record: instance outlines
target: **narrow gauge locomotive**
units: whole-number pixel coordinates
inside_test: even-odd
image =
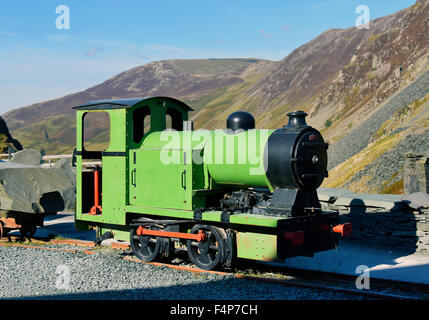
[[[145,261],[173,257],[176,250],[186,248],[190,260],[200,268],[209,269],[231,266],[236,258],[270,261],[275,261],[296,256],[312,256],[316,252],[332,249],[338,245],[339,238],[351,234],[351,224],[338,225],[338,213],[322,211],[316,190],[327,175],[327,145],[318,131],[306,124],[304,111],[289,113],[289,123],[277,130],[254,130],[255,120],[248,112],[235,112],[227,118],[227,130],[206,131],[193,129],[188,119],[188,112],[193,110],[183,102],[169,97],[151,97],[116,100],[99,100],[75,107],[77,115],[76,135],[77,179],[75,225],[78,230],[96,228],[99,239],[112,238],[129,241],[135,255]],[[85,120],[88,115],[108,116],[109,144],[105,150],[85,150]]]

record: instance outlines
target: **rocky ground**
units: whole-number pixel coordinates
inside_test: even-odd
[[[409,105],[415,101],[422,98],[428,93],[429,83],[429,72],[426,72],[409,86],[390,99],[374,113],[369,120],[363,123],[329,148],[329,169],[333,168],[344,161],[363,150],[368,144],[373,134],[379,129],[381,125],[389,119],[394,112],[405,106]],[[425,138],[418,141],[419,137],[410,137],[412,141],[422,142],[426,140],[426,145],[421,147],[424,150],[428,150],[429,132],[426,131]],[[402,149],[398,149],[402,158],[404,157],[405,153]],[[407,141],[403,141],[402,145],[408,146]]]
[[[283,286],[278,284],[274,284],[238,279],[230,275],[200,274],[149,265],[122,259],[121,255],[117,250],[103,249],[94,254],[90,255],[80,252],[53,251],[15,247],[0,247],[0,288],[0,299],[71,299],[75,300],[98,299],[139,299],[162,300],[175,299],[192,300],[196,299],[255,300],[284,300],[359,299],[359,297],[344,294]]]
[[[362,170],[356,173],[353,177],[344,187],[347,188],[352,184],[358,181],[365,176],[371,176],[371,185],[381,185],[386,181],[390,181],[390,185],[398,181],[404,179],[403,173],[403,169],[405,161],[405,154],[409,151],[418,154],[425,154],[429,149],[429,129],[420,134],[410,135],[400,142],[393,148],[389,151],[383,154],[367,166]],[[399,173],[392,180],[392,177],[398,172],[398,168],[400,168]]]

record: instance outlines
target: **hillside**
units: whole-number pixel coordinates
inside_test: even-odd
[[[0,153],[4,153],[8,152],[8,149],[11,148],[16,151],[22,150],[23,148],[20,142],[12,137],[7,126],[5,121],[0,117]]]
[[[309,113],[308,123],[320,130],[331,145],[329,152],[330,177],[323,186],[346,187],[354,191],[377,192],[402,192],[401,179],[404,154],[408,151],[423,152],[428,149],[429,133],[429,70],[429,0],[418,0],[415,5],[394,14],[371,21],[371,27],[368,31],[355,28],[329,30],[294,51],[282,60],[276,62],[257,59],[226,59],[158,61],[129,70],[85,91],[54,100],[11,111],[3,116],[12,132],[26,147],[45,148],[48,153],[69,152],[74,144],[74,119],[71,107],[89,100],[154,95],[169,95],[183,100],[196,110],[192,116],[196,128],[223,128],[228,115],[235,110],[247,110],[254,114],[259,128],[276,128],[286,123],[286,112],[301,109]]]
[[[221,88],[227,88],[244,82],[241,75],[244,70],[249,66],[260,63],[270,63],[259,59],[209,59],[207,60],[174,60],[153,62],[124,72],[100,84],[81,92],[71,94],[61,98],[10,111],[3,116],[10,129],[26,148],[46,149],[47,154],[67,152],[71,152],[75,143],[75,120],[73,107],[91,100],[121,98],[145,96],[166,95],[185,100],[197,99],[210,94]]]

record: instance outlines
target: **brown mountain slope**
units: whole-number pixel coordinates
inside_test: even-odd
[[[388,97],[403,84],[408,84],[413,80],[427,56],[429,43],[429,1],[418,1],[415,5],[392,15],[372,21],[369,30],[353,28],[342,30],[329,30],[283,59],[273,72],[266,76],[248,90],[249,94],[260,97],[258,100],[260,108],[273,111],[279,108],[287,109],[299,106],[307,107],[313,118],[322,118],[317,123],[322,126],[327,120],[335,121],[337,116],[343,118],[362,108],[369,110]],[[265,123],[271,123],[276,120],[267,115]]]
[[[368,118],[377,107],[397,90],[406,86],[416,79],[425,68],[428,60],[429,44],[429,35],[427,31],[429,27],[429,1],[419,1],[413,6],[387,17],[375,20],[371,26],[371,31],[359,31],[365,35],[348,64],[342,68],[330,85],[316,100],[312,112],[312,117],[321,117],[321,121],[330,120],[333,125],[340,115],[343,128],[332,126],[326,132],[332,136],[339,134],[333,141],[338,139],[345,130],[344,124],[349,124],[348,117],[356,118],[357,115]]]

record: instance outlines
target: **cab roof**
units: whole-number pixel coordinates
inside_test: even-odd
[[[142,97],[123,99],[103,100],[99,100],[91,101],[79,106],[73,107],[73,109],[82,110],[102,110],[113,109],[130,108],[144,101],[147,101],[153,99],[165,100],[170,101],[178,105],[187,111],[195,111],[183,102],[179,100],[170,97],[158,96],[152,97]]]

